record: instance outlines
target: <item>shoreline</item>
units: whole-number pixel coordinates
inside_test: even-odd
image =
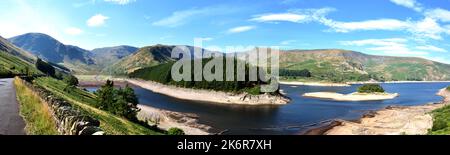
[[[306,86],[318,86],[335,87],[348,87],[352,86],[350,84],[342,83],[336,83],[320,82],[304,82],[288,81],[280,81],[279,84],[289,85]]]
[[[242,105],[250,105],[254,106],[263,105],[284,105],[288,104],[291,100],[287,97],[282,94],[278,95],[265,94],[255,95],[244,93],[237,94],[226,92],[217,91],[211,90],[197,89],[177,87],[177,86],[166,85],[151,81],[147,81],[139,79],[117,78],[109,78],[120,86],[124,85],[128,83],[151,91],[160,94],[183,100],[195,101],[208,102],[219,104]],[[102,80],[97,80],[91,79],[95,76],[88,78],[84,77],[80,82],[80,86],[96,86],[106,80],[104,77]]]
[[[284,96],[280,95],[260,94],[262,95],[252,95],[244,93],[238,94],[229,93],[210,90],[202,90],[198,89],[184,88],[173,86],[164,85],[156,82],[148,81],[133,79],[122,79],[129,83],[154,92],[157,93],[184,100],[197,101],[209,102],[223,104],[251,105],[284,105],[289,103],[290,99]]]
[[[303,86],[314,86],[333,87],[350,87],[351,85],[364,84],[394,84],[399,83],[397,84],[408,83],[450,83],[450,81],[387,81],[383,82],[375,81],[371,81],[351,82],[340,83],[324,82],[313,82],[315,81],[310,82],[306,82],[286,81],[281,81],[278,83],[286,85]]]
[[[384,100],[388,100],[393,99],[399,96],[398,92],[393,94],[387,93],[373,93],[369,94],[363,93],[359,93],[343,94],[331,92],[312,92],[310,93],[306,93],[301,96],[305,97],[321,99],[327,99],[337,101],[371,101]]]
[[[373,81],[368,81],[366,82],[348,82],[346,83],[351,85],[356,84],[374,84],[372,83],[379,84],[388,84],[392,83],[396,84],[396,83],[400,84],[405,83],[450,83],[450,81],[390,81],[380,82],[376,81],[372,82]]]
[[[198,123],[198,116],[194,114],[176,112],[155,108],[147,105],[143,105],[139,104],[138,107],[142,110],[138,112],[137,116],[139,120],[143,121],[158,122],[157,127],[166,131],[174,127],[182,129],[186,135],[211,135],[216,133],[212,132],[213,128],[210,126]]]
[[[306,134],[325,135],[424,135],[428,133],[428,130],[432,128],[433,124],[433,118],[430,112],[450,104],[450,92],[443,88],[436,94],[445,98],[441,101],[442,102],[415,106],[389,106],[383,109],[375,111],[371,111],[365,114],[357,121],[335,120],[331,123],[329,123],[305,132]]]

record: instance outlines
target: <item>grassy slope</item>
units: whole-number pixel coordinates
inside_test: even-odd
[[[41,102],[40,98],[25,86],[21,80],[16,79],[14,82],[16,89],[17,93],[17,98],[20,103],[20,113],[23,117],[26,123],[26,129],[27,134],[32,135],[58,135],[57,127],[53,119],[48,106],[47,107],[46,103]]]
[[[445,107],[438,109],[432,112],[433,116],[433,127],[430,132],[430,134],[437,135],[450,135],[450,106],[445,106]],[[450,92],[450,85],[448,88],[447,86],[447,91]]]
[[[33,63],[36,58],[32,55],[29,53],[18,48],[7,41],[7,40],[0,36],[0,77],[4,76],[9,77],[12,75],[21,74],[25,73],[26,72],[26,68],[28,68],[31,73],[40,73],[34,67]]]
[[[27,67],[31,73],[40,73],[32,64],[25,61],[17,57],[2,51],[0,51],[0,74],[5,74],[8,72],[12,73],[13,74],[21,74],[25,73]]]
[[[133,72],[134,71],[142,68],[154,66],[159,64],[162,62],[166,62],[170,60],[171,52],[173,46],[157,45],[153,46],[150,46],[141,48],[135,53],[129,56],[124,58],[115,64],[108,67],[102,71],[103,74],[112,75],[122,75]]]
[[[95,103],[95,95],[91,93],[78,89],[73,90],[69,93],[63,91],[66,83],[50,78],[40,78],[36,80],[35,79],[35,83],[51,91],[56,95],[61,97],[65,99],[71,103],[75,106],[88,113],[92,116],[100,120],[101,124],[100,127],[105,130],[107,134],[116,135],[160,135],[163,133],[156,132],[140,125],[129,121],[123,118],[119,117],[107,112],[100,110],[89,105]]]
[[[34,56],[30,53],[19,48],[12,44],[7,40],[0,36],[0,51],[8,53],[19,58],[28,62],[32,62],[36,60],[36,57]]]

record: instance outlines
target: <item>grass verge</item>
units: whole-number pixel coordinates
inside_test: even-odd
[[[105,111],[100,110],[92,106],[91,106],[95,101],[95,95],[86,91],[79,89],[72,89],[68,91],[64,91],[67,85],[63,82],[52,78],[39,78],[34,81],[34,83],[50,91],[55,95],[60,97],[66,100],[76,107],[92,116],[100,121],[100,126],[107,134],[112,135],[162,135],[163,133],[151,130],[139,124],[135,123],[123,118],[117,116]]]
[[[17,98],[20,103],[20,113],[24,119],[26,123],[26,129],[27,134],[32,135],[58,135],[57,127],[55,122],[52,117],[52,115],[46,103],[42,102],[38,96],[22,83],[17,77],[14,82],[16,89]]]

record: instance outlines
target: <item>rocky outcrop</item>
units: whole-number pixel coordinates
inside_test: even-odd
[[[105,133],[100,127],[100,121],[89,116],[81,111],[74,108],[71,104],[64,100],[54,95],[49,91],[45,89],[38,86],[33,85],[25,80],[22,80],[24,84],[41,98],[41,100],[45,102],[48,106],[52,114],[58,128],[58,132],[63,135],[104,135]]]

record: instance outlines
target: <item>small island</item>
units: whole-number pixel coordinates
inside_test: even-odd
[[[386,93],[385,91],[380,85],[376,84],[367,84],[358,88],[357,92],[349,94],[343,94],[332,92],[320,92],[306,93],[302,95],[305,97],[320,98],[325,99],[329,99],[337,101],[367,101],[386,100],[393,99],[399,96],[398,92],[393,94],[389,93]]]

